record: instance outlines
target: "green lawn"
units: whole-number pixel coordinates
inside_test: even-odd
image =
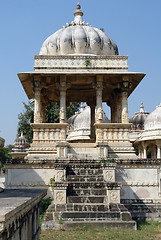
[[[138,231],[126,229],[119,229],[99,228],[91,228],[87,227],[66,229],[67,230],[42,230],[42,232],[40,236],[40,240],[161,240],[161,223],[157,222],[144,222],[146,223],[142,223],[138,224]]]

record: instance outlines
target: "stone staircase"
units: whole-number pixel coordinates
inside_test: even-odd
[[[64,228],[84,225],[95,226],[120,227],[124,227],[129,228],[136,229],[136,222],[131,220],[131,215],[125,207],[120,202],[120,184],[115,181],[115,164],[102,164],[98,162],[94,161],[81,161],[71,162],[71,160],[62,166],[55,167],[58,168],[65,169],[66,175],[64,179],[66,185],[59,183],[54,182],[55,190],[53,191],[57,191],[54,196],[59,196],[59,200],[61,200],[61,196],[60,192],[62,188],[66,195],[65,203],[60,203],[54,199],[52,204],[48,208],[42,228],[55,228],[64,227]],[[67,190],[64,190],[63,186],[67,186]]]

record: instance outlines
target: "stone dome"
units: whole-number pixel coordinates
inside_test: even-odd
[[[66,26],[56,32],[47,38],[43,44],[40,50],[39,55],[63,55],[74,54],[78,55],[82,54],[105,55],[118,55],[118,49],[116,44],[101,30],[88,25],[82,20],[83,13],[79,4],[77,4],[77,8],[74,14],[75,18],[70,25],[67,22]]]
[[[91,115],[90,107],[88,106],[83,110],[82,110],[78,113],[77,113],[68,119],[67,121],[69,125],[72,125],[73,129],[90,129]],[[104,112],[103,114],[103,123],[109,123],[109,121]]]
[[[21,133],[21,136],[16,138],[14,142],[14,148],[28,148],[29,147],[29,143],[27,139],[23,136],[23,133]]]
[[[155,110],[150,114],[149,115],[146,119],[144,124],[144,128],[146,131],[150,130],[154,130],[161,129],[161,104],[158,106],[157,106]]]
[[[91,128],[91,111],[89,106],[85,107],[85,109],[83,109],[83,106],[81,106],[81,110],[82,111],[78,112],[67,120],[68,125],[67,138],[68,141],[83,140],[90,140]],[[108,123],[109,121],[104,112],[103,115],[103,121],[104,123]]]
[[[132,116],[129,120],[130,123],[132,123],[132,129],[138,129],[143,130],[144,128],[144,123],[149,114],[149,112],[145,112],[144,110],[143,103],[141,103],[140,110],[140,111],[135,113],[134,116]]]

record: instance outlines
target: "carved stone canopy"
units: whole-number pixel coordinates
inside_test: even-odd
[[[66,75],[66,81],[68,86],[66,94],[67,98],[67,102],[87,102],[91,99],[96,99],[96,88],[97,90],[96,83],[97,75],[100,75],[100,73],[93,73],[88,72],[84,73],[76,73],[78,72],[66,73],[62,75]],[[30,73],[19,73],[18,75],[29,99],[34,98],[34,89],[33,85],[34,77],[36,76],[40,78],[43,87],[41,90],[41,95],[46,101],[51,102],[59,102],[60,98],[60,92],[58,87],[58,83],[60,80],[62,74],[60,72],[54,73],[48,73],[42,72],[40,73],[32,72]],[[128,96],[130,95],[142,79],[145,74],[139,73],[134,73],[136,74],[126,72],[122,73],[102,73],[103,79],[103,84],[102,101],[107,103],[110,99],[112,100],[115,92],[121,90],[120,83],[124,75],[128,76],[130,79],[131,86],[128,90]]]

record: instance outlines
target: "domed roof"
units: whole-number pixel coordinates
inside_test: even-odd
[[[81,105],[81,110],[82,111],[78,112],[67,120],[67,122],[69,125],[68,135],[67,140],[71,141],[76,140],[90,140],[91,129],[91,111],[89,106],[85,107],[85,109],[83,109],[83,105]],[[108,123],[109,121],[104,112],[103,115],[103,121],[104,123]]]
[[[146,119],[149,114],[149,112],[145,112],[144,110],[143,103],[141,103],[140,110],[140,112],[136,112],[129,120],[130,124],[131,122],[135,128],[137,128],[140,127],[138,128],[144,129],[144,123]]]
[[[14,142],[14,148],[25,148],[29,147],[29,143],[27,139],[23,136],[23,133],[21,133],[21,136],[16,138]]]
[[[91,115],[90,107],[88,105],[84,110],[80,109],[82,110],[78,113],[77,113],[71,117],[67,120],[68,124],[73,126],[73,129],[90,129]],[[103,123],[108,123],[109,121],[104,112],[103,114]]]
[[[77,8],[74,14],[75,18],[70,25],[67,22],[67,26],[64,27],[56,32],[46,39],[42,46],[40,50],[40,55],[55,55],[82,54],[105,55],[118,55],[118,49],[116,44],[101,30],[88,25],[82,20],[83,13],[79,4],[77,4]]]
[[[144,125],[144,130],[152,130],[161,129],[161,104],[158,106],[157,106],[155,110],[150,114],[149,115],[146,119]]]

